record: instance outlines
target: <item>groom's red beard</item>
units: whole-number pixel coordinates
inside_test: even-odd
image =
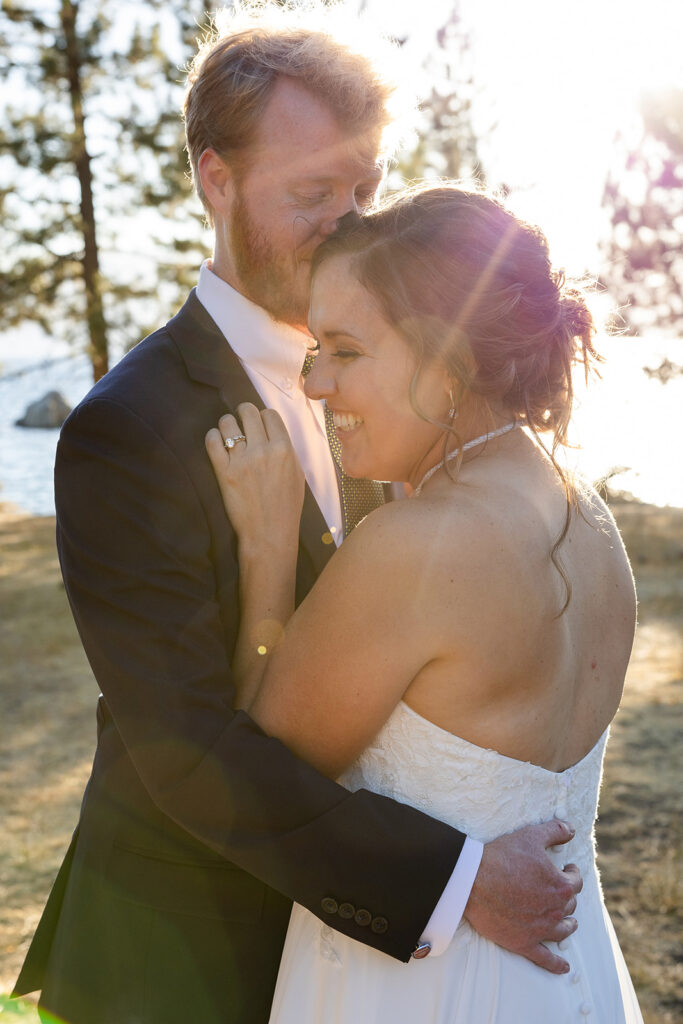
[[[267,311],[274,319],[297,326],[305,325],[307,321],[310,292],[310,255],[303,258],[297,257],[293,237],[291,250],[279,253],[264,231],[255,225],[242,194],[238,189],[234,205],[231,229],[231,244],[242,292],[249,299]]]

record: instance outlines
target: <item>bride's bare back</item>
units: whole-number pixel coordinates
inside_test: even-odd
[[[414,504],[415,542],[422,545],[425,573],[416,581],[417,601],[416,631],[427,631],[434,648],[433,658],[418,672],[405,693],[406,702],[430,721],[475,743],[558,772],[579,760],[596,743],[619,705],[635,627],[635,596],[632,576],[619,534],[607,508],[593,491],[580,499],[581,515],[574,513],[558,555],[570,588],[569,606],[559,615],[569,591],[549,554],[564,525],[566,506],[564,490],[554,467],[531,438],[518,431],[499,442],[495,455],[475,458],[463,467],[457,484],[442,475]]]

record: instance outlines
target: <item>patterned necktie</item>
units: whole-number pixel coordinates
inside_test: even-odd
[[[339,486],[342,510],[344,537],[348,535],[362,519],[374,509],[384,503],[385,498],[382,484],[373,480],[351,478],[343,471],[341,459],[341,445],[334,427],[332,411],[324,404],[325,423],[328,441],[335,465]],[[306,377],[313,364],[316,355],[306,354],[302,370],[302,376]]]

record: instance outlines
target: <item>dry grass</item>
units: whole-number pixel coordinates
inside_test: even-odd
[[[661,509],[634,503],[613,502],[613,508],[633,564],[639,597],[639,624],[622,706],[612,729],[601,796],[598,829],[599,861],[605,896],[640,999],[647,1024],[673,1024],[683,1019],[683,786],[683,510]]]
[[[0,509],[0,686],[2,742],[0,746],[0,813],[3,823],[3,844],[0,866],[0,992],[9,992],[78,816],[78,808],[91,763],[95,740],[94,699],[97,691],[68,609],[55,550],[53,519],[25,517]],[[3,1020],[19,1010],[15,1003],[4,1007]]]
[[[614,725],[608,751],[598,830],[601,869],[606,898],[641,1000],[647,1024],[673,1024],[683,1016],[683,974],[680,941],[682,915],[681,848],[683,844],[681,747],[683,650],[683,510],[664,510],[628,503],[613,505],[634,564],[640,597],[640,623],[623,705]],[[70,617],[54,550],[54,520],[20,516],[0,507],[0,679],[2,744],[0,750],[0,809],[3,821],[3,849],[0,864],[0,992],[10,991],[75,822],[94,747],[94,708],[96,688]],[[0,996],[0,1015],[33,1024],[37,1019],[29,1003],[9,1004]]]

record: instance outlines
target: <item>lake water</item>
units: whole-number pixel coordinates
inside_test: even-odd
[[[680,445],[683,434],[683,375],[664,383],[647,375],[642,367],[658,367],[665,356],[678,365],[683,364],[683,340],[605,339],[599,346],[608,359],[599,380],[581,395],[575,418],[575,437],[581,444],[581,452],[570,455],[580,470],[592,481],[620,466],[625,470],[613,479],[613,487],[653,504],[683,507],[683,477]],[[88,392],[92,382],[90,366],[85,356],[69,357],[46,368],[37,367],[35,361],[0,348],[0,500],[11,502],[34,514],[53,515],[54,509],[52,475],[58,430],[23,429],[13,425],[29,404],[50,390],[59,390],[72,406]]]
[[[87,357],[66,358],[44,369],[21,356],[3,356],[0,365],[0,501],[11,502],[34,514],[43,515],[54,515],[53,469],[59,429],[23,429],[13,425],[22,416],[28,404],[40,398],[50,390],[60,391],[70,405],[75,405],[87,392],[92,385],[92,370]],[[22,370],[26,371],[19,376],[13,376]]]

